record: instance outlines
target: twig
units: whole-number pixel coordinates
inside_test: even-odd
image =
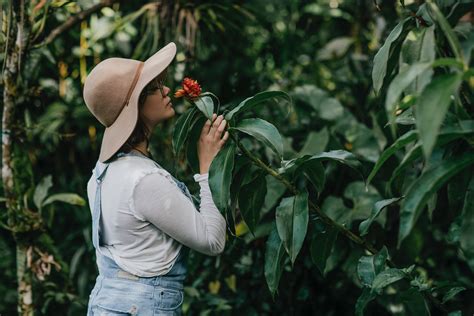
[[[117,0],[103,0],[103,1],[68,18],[64,23],[52,30],[43,42],[34,45],[33,48],[38,48],[42,46],[47,45],[54,41],[58,36],[74,27],[76,25],[87,18],[94,13],[102,9],[102,8],[111,6],[114,3],[119,1]]]

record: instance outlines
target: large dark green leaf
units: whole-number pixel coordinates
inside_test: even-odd
[[[313,262],[319,270],[322,275],[326,275],[326,264],[329,257],[334,246],[338,234],[338,230],[334,227],[328,226],[319,221],[315,221],[315,229],[311,241],[310,249],[311,257]]]
[[[182,146],[186,140],[189,134],[189,129],[193,120],[195,116],[198,111],[196,107],[192,107],[192,108],[181,115],[176,122],[174,128],[172,139],[172,145],[173,151],[175,156],[177,156]]]
[[[292,264],[293,265],[306,237],[308,223],[309,219],[308,208],[308,192],[305,190],[295,196],[283,198],[276,210],[276,223],[279,235],[291,260]]]
[[[400,224],[398,238],[398,248],[411,231],[431,195],[435,193],[438,189],[452,177],[474,162],[474,152],[468,152],[459,157],[450,158],[444,161],[428,170],[412,183],[408,189],[405,199],[402,200],[400,214]]]
[[[374,63],[372,73],[372,79],[374,90],[378,94],[380,90],[383,85],[386,75],[390,75],[391,69],[387,66],[389,59],[394,58],[398,58],[392,53],[396,51],[395,46],[403,41],[409,27],[411,18],[409,17],[401,21],[391,32],[385,41],[383,45],[376,54],[374,58]]]
[[[274,125],[264,120],[257,118],[250,118],[248,119],[244,119],[238,122],[236,126],[231,127],[227,130],[238,130],[242,132],[246,133],[254,137],[268,146],[278,155],[279,159],[281,159],[283,155],[283,143],[282,138],[278,130]]]
[[[395,198],[387,199],[376,202],[372,210],[372,212],[369,218],[360,223],[359,228],[360,235],[363,236],[367,234],[369,228],[373,221],[377,218],[380,213],[385,207],[395,203],[402,199],[404,197],[397,197],[399,198]]]
[[[426,159],[430,156],[438,135],[439,130],[444,119],[449,106],[451,102],[451,95],[456,93],[462,81],[462,73],[451,73],[435,77],[432,82],[425,87],[420,97],[420,102],[415,107],[416,124],[419,132],[419,136],[422,142],[422,146]]]
[[[243,186],[241,188],[239,192],[239,205],[242,216],[244,220],[253,235],[260,219],[261,212],[267,191],[267,185],[265,177],[266,173],[259,172],[259,175]]]
[[[384,246],[377,254],[368,256],[362,256],[359,260],[357,267],[357,271],[359,278],[361,282],[364,286],[371,287],[374,280],[377,275],[385,269],[385,264],[388,257],[388,249]]]
[[[225,214],[230,197],[230,189],[232,178],[232,172],[234,164],[235,154],[235,142],[226,142],[214,158],[210,166],[208,180],[214,202],[223,215]]]
[[[224,118],[229,121],[236,115],[244,112],[251,108],[252,108],[259,104],[277,97],[283,97],[291,102],[290,96],[286,93],[282,91],[264,91],[257,94],[251,97],[247,98],[240,103],[234,108],[232,110],[225,114]]]
[[[268,287],[270,291],[273,298],[275,293],[277,292],[278,286],[285,262],[285,251],[282,240],[280,238],[277,229],[276,224],[272,224],[272,229],[266,242],[265,259],[264,272]]]

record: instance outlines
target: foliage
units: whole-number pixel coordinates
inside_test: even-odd
[[[184,307],[186,314],[231,314],[233,309],[247,315],[280,314],[426,315],[447,312],[473,314],[474,254],[472,250],[474,161],[473,77],[471,53],[473,47],[471,3],[467,1],[383,2],[361,1],[254,1],[241,5],[229,0],[222,2],[164,2],[162,9],[151,3],[125,2],[103,9],[46,45],[41,45],[45,35],[70,16],[92,5],[89,1],[46,1],[31,12],[35,42],[22,67],[22,88],[15,113],[16,155],[23,158],[25,167],[18,165],[23,205],[35,205],[52,236],[37,239],[56,255],[63,269],[54,272],[42,285],[42,294],[37,298],[42,314],[83,314],[96,276],[88,206],[84,205],[87,181],[100,146],[99,125],[87,111],[80,95],[86,73],[101,59],[119,55],[143,60],[172,38],[180,47],[169,81],[171,87],[186,74],[198,78],[203,88],[220,96],[221,105],[211,93],[191,104],[177,104],[177,119],[166,123],[154,134],[152,151],[161,165],[183,177],[198,171],[196,143],[201,127],[214,111],[226,115],[232,137],[211,164],[209,181],[214,201],[227,220],[229,241],[225,253],[215,259],[191,252]],[[7,229],[1,231],[2,284],[15,284],[14,242]],[[14,314],[15,288],[0,286],[5,301],[0,303],[0,313]],[[0,36],[0,45],[11,39],[3,32]],[[187,181],[191,190],[197,190],[196,184]],[[0,215],[5,227],[7,214]],[[54,188],[48,175],[56,179]]]

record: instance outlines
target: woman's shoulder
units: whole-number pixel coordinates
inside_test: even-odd
[[[150,159],[145,159],[141,157],[131,156],[127,156],[125,157],[121,157],[113,162],[111,165],[116,173],[121,173],[126,177],[130,177],[134,179],[134,184],[136,184],[144,177],[148,175],[154,175],[151,177],[158,178],[164,178],[173,183],[173,181],[171,173]]]

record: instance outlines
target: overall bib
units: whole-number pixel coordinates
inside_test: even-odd
[[[101,185],[109,163],[96,162],[95,171],[97,186],[92,215],[92,239],[96,254],[96,261],[99,272],[94,286],[89,297],[87,315],[135,315],[142,316],[165,315],[182,315],[181,310],[184,297],[183,283],[187,274],[186,260],[189,248],[182,246],[177,259],[168,273],[153,277],[142,277],[134,275],[120,268],[113,259],[107,248],[99,247],[99,228],[101,217]],[[171,176],[177,185],[188,198],[193,202],[193,197],[184,183]],[[164,169],[157,163],[148,157],[132,152],[127,153],[119,152],[116,157],[133,155],[152,160],[158,168]]]

